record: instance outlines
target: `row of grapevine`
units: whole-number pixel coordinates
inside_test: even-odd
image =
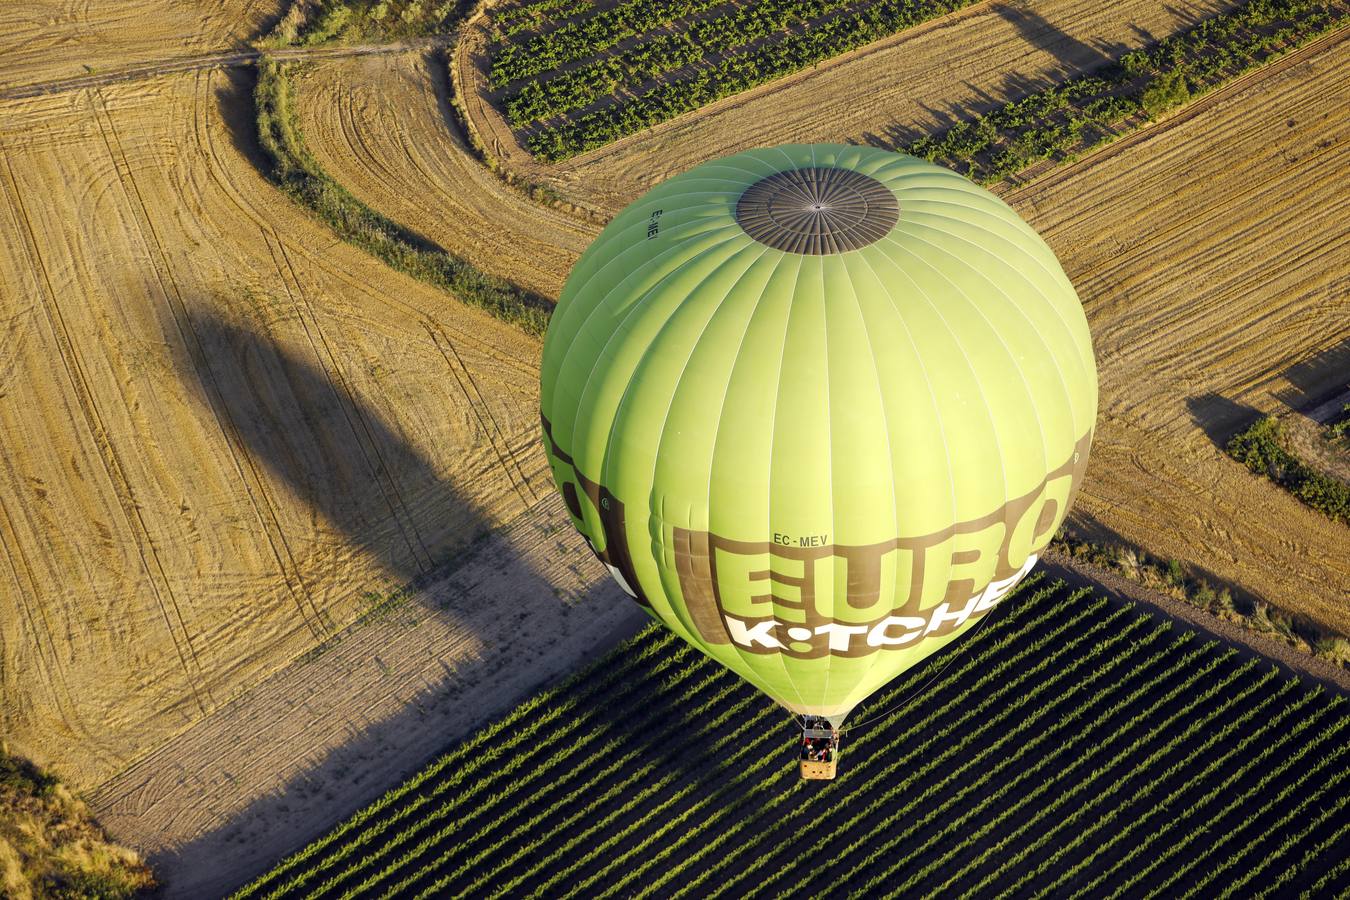
[[[500,45],[494,53],[489,73],[490,84],[497,87],[553,70],[574,61],[587,58],[620,42],[720,5],[724,0],[626,0],[616,6],[565,24],[558,28],[517,43],[513,42]]]
[[[1350,5],[1309,0],[1250,0],[1232,10],[1206,19],[1179,34],[1132,52],[1090,74],[1070,79],[953,126],[942,134],[921,137],[902,148],[905,152],[941,163],[986,184],[1006,179],[1043,159],[1062,159],[1100,144],[1128,129],[1128,120],[1142,121],[1214,89],[1240,75],[1350,21]]]
[[[854,715],[864,725],[846,735],[839,779],[826,784],[797,781],[791,727],[780,709],[681,643],[652,628],[599,667],[527,703],[236,895],[241,897],[504,896],[777,896],[849,886],[859,897],[890,889],[909,895],[1178,895],[1331,894],[1350,887],[1350,869],[1335,864],[1350,852],[1344,813],[1350,715],[1343,700],[1118,603],[1033,579],[978,631],[903,677]]]
[[[541,128],[527,139],[527,148],[544,161],[556,161],[605,144],[714,101],[776,79],[968,5],[975,0],[877,0],[854,11],[815,22],[809,30],[785,34],[781,39],[757,44],[746,52],[730,54],[714,64],[696,68],[688,77],[664,83],[630,99],[620,101],[556,125]]]
[[[803,28],[827,15],[852,8],[867,0],[758,0],[753,4],[733,8],[718,16],[694,20],[679,30],[650,36],[622,52],[600,56],[593,61],[526,82],[505,96],[503,102],[511,125],[521,127],[584,107],[618,91],[640,92],[645,81],[732,51],[775,34],[785,35],[795,28]]]

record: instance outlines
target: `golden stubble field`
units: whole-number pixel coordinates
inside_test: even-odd
[[[23,101],[0,109],[0,284],[4,284],[0,412],[5,451],[0,472],[3,730],[16,748],[53,765],[75,785],[87,786],[345,626],[369,604],[364,595],[418,578],[483,529],[509,520],[541,496],[548,478],[537,445],[537,341],[392,272],[331,236],[267,184],[238,146],[251,112],[235,75],[209,71]]]
[[[8,0],[0,5],[0,89],[123,70],[204,54],[242,48],[246,40],[262,31],[279,16],[285,0],[174,0],[165,3],[142,0]]]
[[[380,787],[360,771],[396,778],[474,718],[475,683],[464,679],[454,705],[431,708],[464,661],[489,661],[514,690],[576,658],[619,619],[556,614],[592,593],[599,573],[567,529],[536,445],[537,341],[398,274],[338,240],[264,181],[251,157],[246,76],[206,68],[0,104],[0,653],[0,732],[83,788],[119,833],[223,887],[242,852],[255,862],[310,835]],[[1082,295],[1098,340],[1103,416],[1079,518],[1345,629],[1350,618],[1346,532],[1225,458],[1214,442],[1249,414],[1334,386],[1336,373],[1315,364],[1349,340],[1347,198],[1336,177],[1346,167],[1348,43],[1335,37],[1172,121],[1007,196],[1053,244]],[[929,128],[943,116],[994,104],[1012,75],[1038,82],[1091,64],[1102,43],[1132,41],[1133,24],[1160,35],[1220,4],[1134,5],[1102,12],[1082,2],[1045,4],[1030,25],[986,6],[728,101],[552,169],[521,165],[579,203],[610,214],[663,176],[750,145],[805,140],[860,140]],[[446,119],[445,67],[414,52],[313,64],[299,81],[302,125],[314,153],[335,176],[373,206],[495,273],[551,296],[598,226],[533,204],[480,167]],[[163,40],[184,9],[105,41],[108,68],[228,49],[276,4],[203,4],[192,39]],[[418,608],[418,625],[377,622],[352,635],[374,592],[417,578],[485,529],[521,519]],[[6,69],[5,84],[32,84],[84,74],[35,50]],[[155,5],[75,5],[86,17],[124,8],[154,19]],[[520,615],[569,633],[562,645],[529,633]],[[477,128],[490,137],[503,126],[471,103]],[[286,810],[254,802],[263,795],[286,797]],[[519,614],[499,623],[495,609],[515,602]]]

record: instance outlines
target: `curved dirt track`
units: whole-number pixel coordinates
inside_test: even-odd
[[[508,277],[524,287],[556,299],[571,264],[600,229],[573,216],[541,206],[505,186],[474,157],[454,124],[447,102],[447,75],[443,63],[429,55],[406,54],[328,62],[312,67],[297,81],[301,127],[310,149],[333,177],[370,205],[443,246],[463,255],[483,270]]]
[[[470,116],[484,141],[508,168],[556,186],[564,196],[612,214],[654,184],[703,161],[758,146],[786,143],[833,141],[886,144],[916,136],[1094,66],[1146,41],[1144,33],[1162,37],[1232,4],[1229,0],[1191,0],[1177,4],[1146,0],[1124,0],[1114,4],[1084,3],[1079,0],[1052,0],[1034,3],[984,3],[908,30],[802,72],[737,95],[549,168],[539,164],[522,149],[500,116],[484,101],[483,26],[467,26],[454,58]]]

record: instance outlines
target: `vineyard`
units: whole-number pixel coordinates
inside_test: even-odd
[[[488,76],[511,126],[523,136],[526,147],[542,161],[559,161],[969,5],[969,0],[810,0],[757,0],[742,4],[697,0],[671,4],[634,0],[605,11],[583,14],[576,5],[544,0],[508,9],[497,22]],[[987,181],[999,180],[1041,159],[1079,153],[1109,138],[1132,117],[1158,115],[1343,23],[1350,10],[1344,3],[1309,0],[1253,0],[1202,21],[1182,33],[1128,53],[1092,74],[1072,79],[905,148]]]
[[[497,38],[491,51],[490,84],[502,90],[501,99],[511,125],[527,133],[526,146],[541,159],[554,162],[636,132],[711,102],[786,75],[965,6],[973,0],[759,0],[730,4],[723,0],[629,0],[609,9],[548,0],[538,0],[507,10],[495,21]]]
[[[411,896],[783,896],[846,887],[851,895],[1195,897],[1331,896],[1350,888],[1350,746],[1346,700],[1121,604],[1035,576],[972,636],[905,675],[853,714],[837,782],[799,783],[793,754],[794,724],[782,710],[660,629],[652,626],[595,668],[527,702],[235,894],[235,898]]]

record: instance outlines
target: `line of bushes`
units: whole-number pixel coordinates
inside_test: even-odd
[[[494,17],[493,25],[500,34],[509,37],[524,31],[540,28],[552,23],[556,23],[593,8],[591,0],[539,0],[537,2],[520,5],[498,12]]]
[[[259,142],[268,158],[268,176],[290,197],[313,212],[348,242],[355,244],[397,270],[452,293],[460,299],[536,335],[543,335],[552,306],[547,300],[482,271],[367,206],[325,172],[307,148],[297,126],[293,85],[288,75],[289,66],[266,57],[258,62],[255,94],[256,120]]]
[[[592,16],[567,23],[555,30],[534,36],[520,43],[506,43],[495,47],[488,80],[493,87],[502,87],[512,82],[553,70],[570,62],[590,57],[622,41],[718,6],[726,0],[628,0]]]
[[[1283,443],[1280,421],[1272,415],[1259,420],[1246,430],[1234,436],[1227,445],[1227,452],[1254,473],[1267,477],[1287,490],[1307,505],[1338,521],[1350,525],[1350,486],[1336,478],[1315,470],[1287,450]]]
[[[1177,35],[1123,55],[1120,60],[955,125],[942,134],[922,137],[901,148],[906,152],[946,165],[984,184],[1005,180],[1044,159],[1065,160],[1114,138],[1340,26],[1350,20],[1350,5],[1312,0],[1251,0],[1235,9],[1210,18]]]
[[[1072,536],[1062,529],[1051,544],[1051,550],[1066,557],[1124,576],[1146,587],[1252,631],[1277,638],[1295,649],[1350,669],[1350,637],[1311,621],[1304,616],[1286,611],[1259,599],[1236,596],[1230,588],[1210,581],[1179,560],[1162,560],[1137,547],[1120,544],[1104,544]]]

